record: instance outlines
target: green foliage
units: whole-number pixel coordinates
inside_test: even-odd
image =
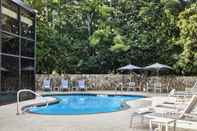
[[[56,71],[62,73],[107,73],[113,71],[121,66],[129,63],[143,66],[157,62],[167,64],[174,67],[179,74],[197,74],[197,10],[196,0],[139,0],[112,0],[108,1],[104,0],[45,0],[24,0],[33,6],[38,12],[37,17],[38,21],[37,28],[37,70],[39,73]]]
[[[180,13],[178,17],[179,19],[177,22],[177,26],[179,27],[180,31],[180,37],[178,43],[182,48],[182,52],[178,61],[177,60],[177,65],[176,65],[178,69],[182,69],[182,73],[187,74],[192,73],[196,73],[197,71],[197,3],[193,4],[190,5],[190,6]]]
[[[125,41],[123,37],[120,35],[116,35],[113,39],[113,44],[115,44],[111,47],[111,51],[113,51],[118,52],[116,51],[120,52],[118,51],[124,51],[124,52],[128,50],[129,48],[129,46],[125,45]]]

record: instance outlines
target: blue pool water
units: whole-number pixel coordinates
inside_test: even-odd
[[[115,95],[111,96],[107,95],[97,95],[79,94],[73,94],[69,95],[62,95],[52,96],[60,100],[60,102],[55,104],[52,104],[47,107],[43,106],[30,108],[32,109],[28,110],[33,113],[43,114],[50,115],[72,115],[87,114],[91,114],[109,112],[118,111],[123,109],[127,107],[125,103],[125,101],[130,100],[135,100],[140,98],[144,98],[141,96],[129,96],[131,95],[124,96],[118,95],[120,96]]]

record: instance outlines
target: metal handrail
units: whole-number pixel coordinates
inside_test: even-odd
[[[48,102],[46,98],[45,98],[39,94],[29,89],[22,89],[18,91],[17,94],[17,115],[21,114],[22,112],[20,106],[20,94],[23,92],[29,92],[44,99],[46,104],[46,108],[48,106]]]

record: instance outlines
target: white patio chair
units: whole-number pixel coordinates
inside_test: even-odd
[[[45,79],[44,81],[43,79],[42,89],[44,90],[48,90],[52,91],[51,80],[49,79]]]
[[[92,81],[87,81],[89,82],[86,82],[87,87],[85,87],[92,90],[96,90],[96,82]]]
[[[153,80],[148,81],[146,83],[146,87],[145,88],[146,92],[149,92],[151,90],[155,91],[154,90]]]
[[[84,90],[86,90],[87,89],[85,85],[85,80],[79,80],[78,83],[78,88]]]
[[[68,80],[66,80],[62,79],[61,82],[60,89],[61,91],[65,90],[69,90],[69,84]]]
[[[162,87],[160,82],[159,81],[155,81],[157,82],[154,82],[154,90],[155,94],[159,89],[159,93],[163,92],[162,91]]]
[[[136,83],[132,81],[131,80],[128,84],[127,92],[128,91],[131,89],[134,91],[136,86]]]

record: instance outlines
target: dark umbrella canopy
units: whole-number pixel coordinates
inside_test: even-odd
[[[127,71],[139,70],[143,68],[130,64],[127,65],[119,68],[117,69],[120,70],[129,70]]]
[[[130,64],[127,65],[119,68],[116,70],[123,71],[129,71],[131,73],[132,72],[141,70],[143,68]],[[123,82],[125,78],[124,79],[124,74],[122,80],[123,78]]]
[[[171,68],[170,66],[158,63],[157,63],[144,67],[144,69],[154,71],[154,70],[158,71],[163,70],[172,70],[172,66]]]
[[[157,75],[158,76],[159,76],[159,72],[162,71],[168,70],[172,70],[172,66],[171,68],[170,66],[158,63],[157,63],[144,67],[145,70],[156,71]],[[157,83],[161,83],[159,81],[159,77],[157,77]],[[155,86],[156,88],[156,83]]]

